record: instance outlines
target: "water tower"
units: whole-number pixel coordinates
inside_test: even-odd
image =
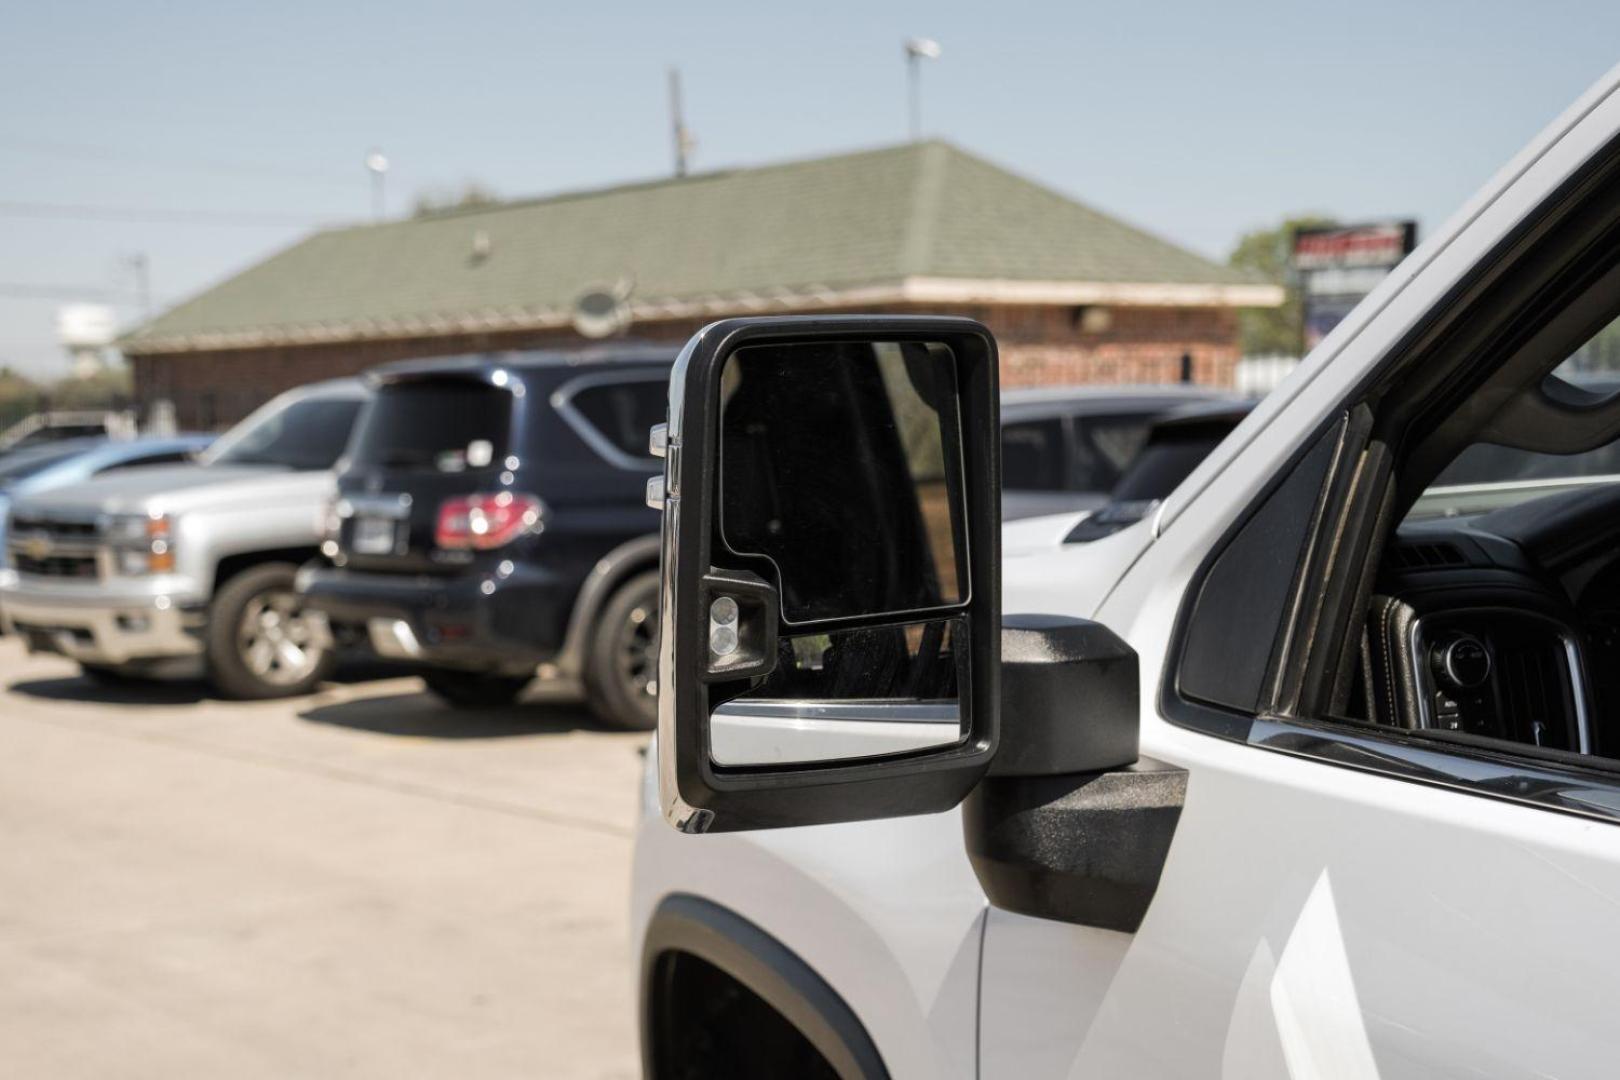
[[[59,340],[69,354],[71,375],[76,378],[88,378],[106,371],[105,350],[116,337],[116,319],[113,309],[108,305],[88,303],[63,304],[57,311],[57,331]]]

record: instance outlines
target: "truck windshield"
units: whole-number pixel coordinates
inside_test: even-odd
[[[276,466],[297,471],[311,471],[331,468],[347,444],[351,430],[364,402],[358,398],[317,397],[300,399],[279,407],[274,404],[251,415],[222,436],[206,459],[206,464],[256,465]]]
[[[354,464],[394,469],[457,472],[502,466],[507,455],[514,400],[509,390],[466,379],[423,379],[384,386],[358,430],[351,458]]]

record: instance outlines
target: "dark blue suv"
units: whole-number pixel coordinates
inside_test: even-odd
[[[421,663],[428,688],[458,706],[497,705],[513,701],[536,674],[579,682],[596,716],[610,726],[645,730],[655,723],[659,515],[645,505],[645,485],[662,464],[648,454],[648,429],[664,420],[672,348],[622,346],[589,352],[523,352],[404,362],[370,372],[377,395],[341,462],[321,563],[304,568],[299,588],[334,623],[362,627],[380,655]]]

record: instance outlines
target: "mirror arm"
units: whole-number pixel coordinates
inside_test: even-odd
[[[990,902],[1002,909],[1036,917],[1126,932],[1136,931],[1154,895],[1185,799],[1186,771],[1138,756],[1140,691],[1138,661],[1131,647],[1098,622],[1051,616],[1004,616],[1002,639],[1001,744],[989,771],[963,804],[964,838],[971,864]]]

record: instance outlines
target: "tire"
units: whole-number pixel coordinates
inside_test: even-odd
[[[436,669],[422,673],[422,679],[430,692],[450,704],[460,708],[493,708],[512,705],[531,681],[531,675],[510,676],[445,669]]]
[[[272,699],[307,694],[330,673],[334,660],[332,650],[317,643],[319,639],[293,586],[297,566],[287,563],[265,563],[243,570],[219,587],[210,606],[205,649],[208,682],[221,696],[242,700]]]
[[[619,587],[604,605],[592,629],[585,664],[585,686],[588,705],[603,726],[618,730],[647,731],[657,724],[657,650],[659,579],[658,571],[647,571],[636,575]]]

